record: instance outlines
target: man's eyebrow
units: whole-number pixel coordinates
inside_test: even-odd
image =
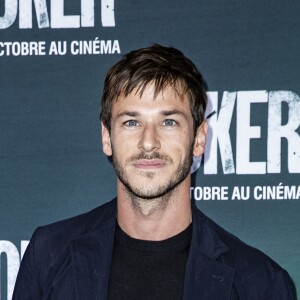
[[[122,112],[116,115],[118,116],[115,117],[119,118],[124,116],[135,117],[136,117],[140,115],[140,113],[136,111],[126,111]]]
[[[185,113],[181,112],[183,111],[175,110],[164,110],[160,112],[162,113],[161,114],[164,116],[170,116],[175,114],[184,116],[185,117],[186,117]]]

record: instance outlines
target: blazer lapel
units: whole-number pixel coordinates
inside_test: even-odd
[[[223,242],[202,213],[195,208],[193,211],[193,235],[188,259],[186,269],[186,273],[184,289],[184,299],[187,300],[221,300],[219,299],[225,300],[230,299],[235,269],[218,261],[219,257],[230,250]]]
[[[189,253],[193,255],[192,256],[188,263],[187,268],[184,291],[184,299],[193,300],[221,300],[219,299],[225,300],[230,299],[233,282],[233,279],[235,271],[234,269],[218,262],[205,256],[200,253]]]
[[[75,284],[76,294],[78,299],[99,300],[107,299],[107,295],[109,275],[113,246],[115,227],[114,217],[104,229],[83,236],[73,241],[72,242],[71,247]]]

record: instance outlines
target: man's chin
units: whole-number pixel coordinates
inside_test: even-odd
[[[132,196],[136,198],[140,198],[142,200],[148,200],[148,201],[166,197],[166,195],[175,187],[171,188],[168,186],[157,185],[153,185],[149,186],[149,182],[148,184],[145,184],[138,186],[125,185],[125,186],[127,190]]]

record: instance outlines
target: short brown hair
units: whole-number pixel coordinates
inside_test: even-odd
[[[121,94],[127,96],[135,89],[142,94],[147,85],[154,83],[155,95],[164,90],[167,86],[180,84],[183,89],[183,93],[187,93],[190,103],[191,111],[193,118],[194,132],[203,121],[207,102],[206,86],[201,74],[191,60],[184,56],[182,52],[172,47],[166,47],[156,44],[152,46],[133,51],[123,56],[121,60],[111,67],[106,76],[104,86],[102,101],[102,109],[100,118],[106,128],[110,131],[111,127],[111,115],[112,103],[117,100]]]

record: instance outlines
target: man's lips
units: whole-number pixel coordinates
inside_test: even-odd
[[[141,160],[136,161],[132,164],[137,168],[144,169],[155,169],[162,168],[166,166],[166,164],[163,160],[159,159],[143,159]]]

